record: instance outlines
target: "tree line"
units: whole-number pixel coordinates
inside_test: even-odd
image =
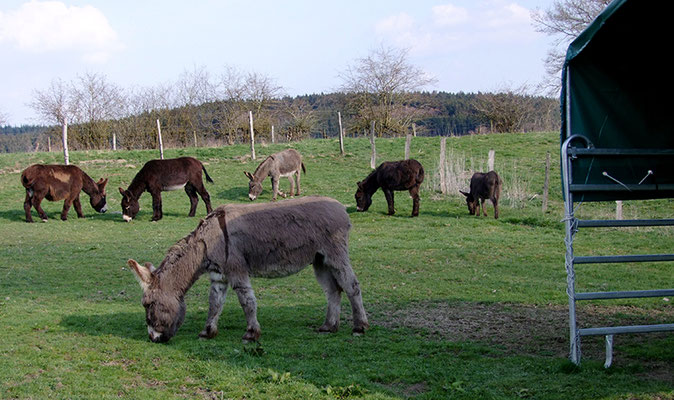
[[[354,105],[354,95],[343,93],[324,93],[291,97],[287,96],[256,101],[215,100],[198,104],[166,105],[115,118],[108,117],[100,108],[92,105],[89,119],[72,118],[68,124],[69,147],[76,150],[97,149],[111,149],[114,135],[117,148],[130,149],[157,148],[157,119],[161,122],[163,142],[169,147],[216,146],[247,142],[249,137],[249,111],[253,111],[256,140],[271,141],[272,125],[276,141],[291,141],[309,138],[337,137],[339,130],[337,111],[341,113],[345,136],[353,137],[367,135],[371,126]],[[415,114],[413,118],[400,118],[407,122],[394,128],[375,121],[375,134],[380,137],[404,136],[414,128],[416,134],[423,136],[445,136],[495,132],[519,132],[557,130],[559,123],[559,105],[557,99],[511,92],[482,93],[413,92],[401,106],[408,114]],[[59,146],[63,127],[55,122],[46,126],[0,127],[0,152],[23,152],[48,149],[49,144]],[[100,112],[102,116],[97,118],[94,112]]]

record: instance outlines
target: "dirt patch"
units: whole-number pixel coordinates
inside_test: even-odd
[[[507,354],[520,354],[559,357],[567,357],[569,350],[569,324],[567,307],[554,305],[540,306],[494,303],[454,302],[415,302],[402,307],[390,305],[379,306],[372,314],[371,323],[388,328],[408,328],[420,331],[430,339],[446,340],[459,342],[465,341],[495,345]],[[656,309],[642,309],[637,307],[582,305],[577,309],[579,327],[591,327],[669,323],[674,320],[674,309],[669,307]],[[619,345],[646,343],[658,337],[662,338],[672,333],[650,333],[639,335],[618,335],[614,337],[614,361],[621,357]],[[584,358],[603,360],[605,348],[602,335],[597,337],[583,337],[582,350]],[[670,376],[674,376],[674,364],[667,367]]]

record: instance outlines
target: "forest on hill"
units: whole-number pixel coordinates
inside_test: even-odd
[[[559,103],[557,99],[507,91],[499,93],[451,93],[434,91],[409,93],[403,101],[386,110],[364,110],[371,102],[364,102],[361,94],[325,93],[254,100],[222,100],[171,107],[137,105],[128,108],[138,110],[116,118],[98,118],[68,125],[68,141],[70,149],[105,149],[113,147],[113,139],[117,148],[132,149],[152,148],[157,146],[157,120],[160,124],[164,144],[171,147],[198,146],[215,146],[246,142],[250,136],[250,116],[252,115],[256,141],[271,141],[273,131],[275,141],[293,141],[310,137],[319,138],[338,136],[340,117],[345,136],[355,137],[367,134],[374,123],[376,137],[402,136],[413,132],[420,136],[460,136],[470,134],[496,132],[524,132],[557,130],[559,125]],[[47,126],[31,125],[18,127],[6,126],[0,128],[0,152],[29,152],[60,148],[62,127],[58,125]],[[139,98],[132,102],[141,103]]]

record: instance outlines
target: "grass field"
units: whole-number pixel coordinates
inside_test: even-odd
[[[336,399],[349,398],[384,399],[674,399],[674,334],[616,335],[613,367],[603,369],[603,337],[583,338],[583,362],[579,369],[568,362],[568,322],[557,133],[449,137],[448,150],[465,161],[466,167],[485,165],[488,149],[496,149],[496,169],[506,181],[499,220],[469,216],[461,194],[443,195],[434,190],[440,138],[414,138],[411,154],[426,167],[419,218],[410,218],[412,203],[406,192],[396,192],[396,215],[388,217],[383,193],[377,192],[368,213],[355,212],[355,183],[370,173],[368,139],[346,139],[346,156],[340,156],[336,140],[317,140],[257,147],[258,161],[251,161],[246,144],[222,148],[168,149],[165,156],[193,155],[203,161],[215,184],[207,184],[214,205],[248,201],[245,170],[252,171],[264,156],[291,146],[303,154],[307,172],[302,178],[303,193],[335,197],[347,207],[353,227],[349,241],[352,263],[359,279],[371,327],[364,336],[351,336],[350,307],[344,295],[340,332],[327,335],[315,332],[324,320],[325,298],[310,269],[285,279],[253,279],[263,337],[258,345],[241,344],[246,322],[235,295],[230,291],[220,322],[220,334],[213,340],[198,340],[208,309],[208,278],[200,279],[187,294],[187,316],[176,336],[165,345],[148,342],[140,287],[126,266],[127,258],[159,264],[170,246],[193,230],[206,211],[200,200],[196,218],[188,218],[189,202],[183,190],[163,193],[164,219],[151,223],[151,198],[146,192],[141,199],[141,212],[131,224],[121,220],[119,186],[126,187],[145,161],[159,156],[156,151],[92,151],[71,153],[71,162],[83,168],[92,178],[108,177],[108,214],[96,214],[82,193],[85,219],[77,219],[73,209],[67,222],[59,221],[62,203],[42,203],[51,220],[25,224],[20,171],[33,163],[59,163],[61,153],[2,154],[0,162],[0,398],[77,398]],[[667,228],[612,229],[579,232],[575,248],[578,255],[672,253],[674,230]],[[647,289],[672,287],[672,263],[584,266],[577,271],[578,291]],[[658,298],[580,304],[579,321],[582,327],[621,324],[671,323],[674,319],[673,299]],[[624,203],[625,218],[671,217],[674,203],[669,200]],[[377,140],[378,161],[402,159],[404,139]],[[549,212],[541,213],[545,153],[552,152]],[[611,216],[616,205],[586,203],[577,210],[581,218]],[[270,201],[270,184],[267,179],[260,201]]]

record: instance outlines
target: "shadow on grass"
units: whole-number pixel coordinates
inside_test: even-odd
[[[293,378],[308,382],[319,388],[359,386],[367,391],[403,397],[446,398],[515,398],[524,390],[534,398],[585,398],[608,397],[630,393],[654,393],[671,390],[671,379],[659,372],[665,364],[670,372],[672,351],[663,351],[661,346],[671,343],[671,338],[656,336],[653,349],[646,349],[605,372],[600,361],[586,358],[582,368],[569,370],[566,355],[566,311],[562,308],[549,309],[535,307],[464,302],[376,305],[370,315],[371,329],[362,336],[352,336],[350,313],[345,308],[338,333],[321,334],[316,331],[323,320],[324,306],[260,307],[258,317],[262,327],[261,342],[244,346],[240,340],[245,330],[245,320],[238,305],[226,307],[221,318],[219,335],[210,341],[196,338],[206,319],[206,311],[187,312],[185,323],[166,345],[149,343],[142,308],[132,312],[90,315],[71,314],[63,317],[60,324],[66,330],[92,336],[115,336],[127,340],[145,342],[147,346],[167,346],[173,351],[183,352],[193,358],[261,371],[288,371]],[[581,390],[570,390],[600,372],[605,384]],[[504,382],[519,382],[515,388]],[[664,358],[647,360],[657,354]]]

